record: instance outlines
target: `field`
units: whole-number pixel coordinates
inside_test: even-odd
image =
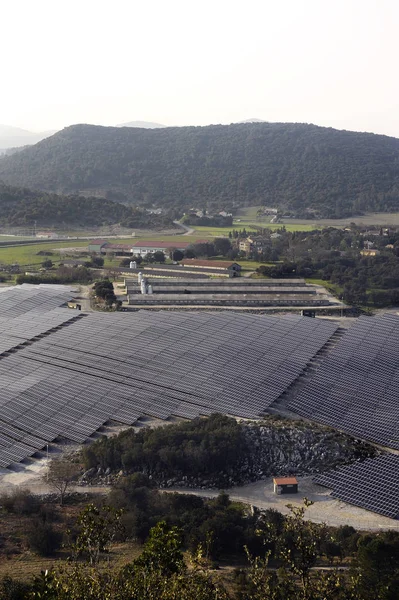
[[[210,240],[215,237],[226,236],[234,229],[269,228],[275,230],[284,225],[287,231],[307,231],[328,226],[341,227],[347,226],[352,222],[365,225],[399,225],[399,213],[371,213],[367,216],[336,220],[328,219],[313,221],[290,219],[285,219],[280,224],[270,223],[272,217],[268,216],[261,219],[257,218],[258,205],[244,208],[238,213],[231,227],[217,227],[197,226],[191,235],[178,234],[174,231],[166,232],[136,231],[134,237],[117,237],[109,240],[118,243],[128,243],[143,239],[173,242],[185,241],[194,243],[201,240]],[[9,246],[0,248],[0,264],[18,264],[24,267],[33,267],[38,268],[46,257],[38,256],[37,252],[44,251],[53,252],[53,256],[48,257],[57,266],[65,255],[58,252],[60,248],[79,248],[86,249],[91,235],[97,237],[92,232],[79,230],[79,232],[68,232],[70,236],[76,235],[79,239],[74,239],[43,241],[43,243],[21,246],[13,245],[13,241],[22,241],[28,239],[24,237],[15,237],[0,235],[0,242],[10,242]],[[106,258],[105,266],[110,267],[119,265],[119,259]],[[260,265],[257,263],[249,264],[250,261],[242,262],[243,269],[255,269]]]
[[[262,207],[256,206],[254,207],[247,207],[238,211],[235,221],[235,225],[241,225],[247,227],[251,225],[259,227],[272,227],[276,228],[282,225],[286,227],[287,231],[306,231],[314,229],[319,229],[323,227],[335,227],[339,228],[348,226],[352,223],[367,226],[373,225],[392,226],[399,226],[399,213],[370,213],[364,216],[350,217],[343,219],[320,219],[316,220],[286,219],[282,219],[280,224],[270,224],[271,217],[267,216],[257,220],[257,210]]]

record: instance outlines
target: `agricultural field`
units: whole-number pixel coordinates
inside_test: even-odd
[[[348,226],[352,223],[367,226],[371,225],[392,226],[399,226],[399,213],[370,213],[366,215],[355,217],[355,216],[342,219],[320,219],[316,220],[296,219],[282,219],[280,224],[270,224],[271,216],[266,216],[261,219],[257,218],[257,212],[260,206],[242,208],[237,214],[235,220],[235,226],[240,225],[247,227],[251,225],[264,228],[268,227],[272,227],[276,228],[282,225],[286,227],[287,231],[307,231],[324,227],[335,227],[339,228]]]

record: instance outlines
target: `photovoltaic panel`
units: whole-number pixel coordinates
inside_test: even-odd
[[[91,314],[56,330],[0,361],[0,425],[21,430],[33,440],[44,440],[45,444],[61,436],[81,443],[109,419],[132,425],[142,414],[164,419],[174,415],[187,418],[221,412],[243,417],[256,417],[269,405],[297,378],[308,362],[328,340],[337,328],[332,322],[294,316],[284,317],[271,317],[225,313],[191,313],[181,314],[165,312],[148,313],[142,311],[134,313]],[[20,445],[3,445],[0,438],[0,465],[21,459],[23,439],[12,438]],[[26,456],[30,455],[36,444],[29,443]]]
[[[346,333],[319,368],[315,376],[289,405],[290,409],[301,415],[327,424],[351,434],[399,450],[399,316],[386,314],[378,317],[361,317]]]
[[[383,454],[375,458],[368,459],[363,462],[358,462],[315,477],[313,481],[318,484],[332,489],[332,496],[340,500],[383,515],[395,519],[399,518],[399,455]]]

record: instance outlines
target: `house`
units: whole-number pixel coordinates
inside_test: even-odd
[[[158,251],[166,253],[170,252],[172,250],[176,249],[184,251],[191,245],[191,242],[180,241],[176,242],[164,241],[153,241],[140,240],[131,244],[132,253],[135,255],[145,256],[145,255],[154,253]]]
[[[255,237],[250,237],[243,239],[239,241],[239,251],[247,253],[245,254],[250,254],[255,252],[260,253],[264,250],[265,242],[263,238],[253,236]]]
[[[296,477],[274,477],[273,480],[274,489],[274,493],[279,495],[283,494],[287,494],[298,493],[298,482]]]

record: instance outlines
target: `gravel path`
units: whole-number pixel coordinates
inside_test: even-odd
[[[299,493],[295,495],[289,495],[277,496],[273,491],[272,478],[242,486],[236,486],[226,490],[232,499],[256,506],[262,509],[273,508],[284,514],[289,514],[288,503],[297,506],[301,506],[304,496],[315,503],[306,510],[306,518],[314,522],[327,524],[333,526],[350,525],[359,530],[399,530],[399,521],[393,520],[331,498],[329,490],[313,483],[311,477],[304,477],[299,480]],[[195,494],[204,497],[214,497],[218,495],[219,490],[188,489],[180,488],[172,488],[163,491]]]

